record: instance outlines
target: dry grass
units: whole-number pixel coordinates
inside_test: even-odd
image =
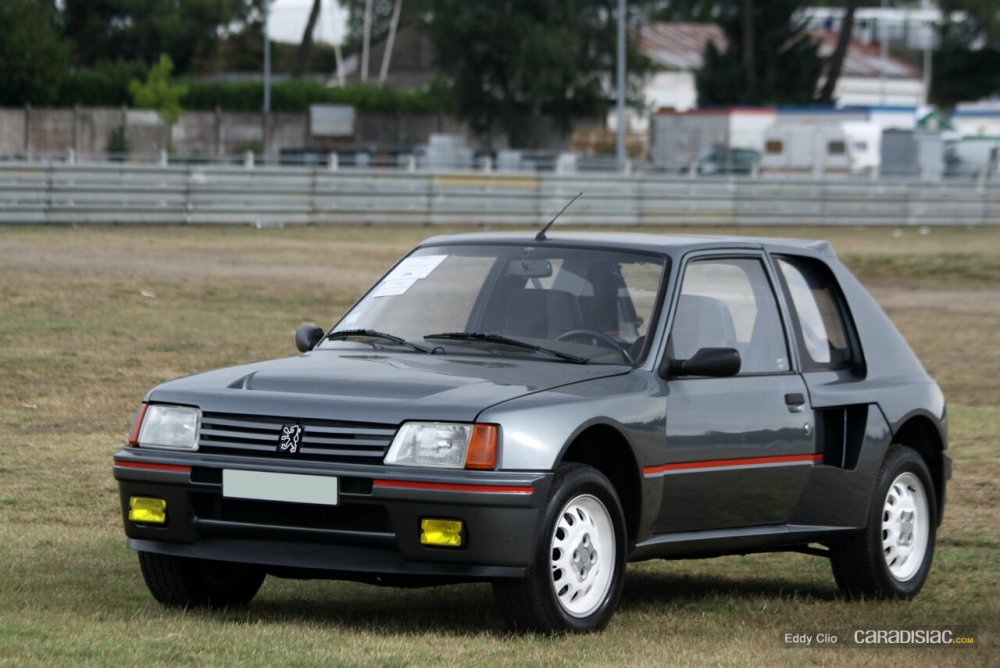
[[[753,230],[749,233],[827,237],[878,297],[948,394],[956,471],[933,573],[925,589],[913,603],[847,603],[838,599],[825,561],[801,555],[760,555],[691,562],[653,562],[632,566],[621,608],[607,632],[592,637],[509,637],[492,614],[489,587],[478,585],[398,591],[344,583],[269,580],[249,610],[220,613],[164,611],[145,592],[133,555],[124,547],[110,462],[143,392],[157,382],[192,371],[293,352],[292,331],[301,321],[331,322],[392,261],[437,228],[271,230],[186,228],[0,229],[0,645],[0,664],[354,665],[493,664],[504,665],[882,665],[890,661],[942,665],[992,665],[1000,658],[995,650],[782,649],[779,631],[960,625],[978,627],[983,643],[992,644],[1000,621],[998,487],[1000,472],[1000,362],[996,332],[1000,323],[1000,230],[909,230]]]

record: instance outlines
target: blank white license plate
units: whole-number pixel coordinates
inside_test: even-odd
[[[332,505],[338,505],[338,479],[335,477],[223,469],[223,497],[286,502]]]

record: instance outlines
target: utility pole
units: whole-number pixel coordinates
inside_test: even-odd
[[[742,53],[743,57],[743,65],[745,73],[746,97],[752,103],[757,103],[757,73],[755,59],[754,5],[753,0],[741,0]]]
[[[626,0],[618,0],[617,53],[617,75],[616,108],[617,114],[616,157],[618,171],[624,172],[626,163],[625,148],[626,115],[625,104],[625,93],[626,87],[625,83],[626,71],[625,55],[626,37],[625,27],[626,21]]]
[[[379,83],[384,84],[388,75],[389,67],[397,32],[401,12],[402,0],[395,0],[394,8],[391,18],[390,26],[387,39],[385,43],[383,52],[379,78]]]
[[[262,113],[262,161],[266,161],[266,157],[270,150],[271,110],[271,59],[269,33],[269,20],[270,0],[264,0],[263,5],[263,61],[263,90]]]
[[[372,10],[373,0],[365,0],[363,24],[363,37],[360,78],[361,83],[367,82],[369,66],[372,14]]]
[[[263,67],[263,102],[262,107],[265,115],[269,113],[271,108],[271,59],[269,33],[269,10],[270,0],[264,0],[263,5],[263,54],[264,58]]]
[[[887,71],[888,49],[888,34],[885,26],[887,15],[887,0],[881,0],[881,9],[880,18],[878,26],[879,30],[880,48],[880,68],[879,91],[880,106],[885,106],[887,95]]]

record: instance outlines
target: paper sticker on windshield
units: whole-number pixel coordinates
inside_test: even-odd
[[[399,295],[403,294],[419,279],[413,278],[395,278],[390,276],[383,280],[372,293],[372,297],[379,297]]]
[[[449,256],[445,255],[425,255],[423,256],[409,257],[405,259],[387,276],[387,280],[393,280],[409,278],[416,279],[421,279],[425,278],[432,272]]]
[[[430,275],[448,256],[444,255],[428,255],[407,258],[402,261],[377,287],[372,294],[372,297],[394,296],[403,294],[418,281]]]

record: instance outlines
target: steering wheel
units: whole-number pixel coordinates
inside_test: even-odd
[[[609,348],[621,353],[626,360],[631,363],[632,359],[626,350],[624,350],[620,344],[605,333],[599,331],[586,329],[575,329],[564,332],[554,339],[560,342],[572,341],[576,341],[593,345]]]

